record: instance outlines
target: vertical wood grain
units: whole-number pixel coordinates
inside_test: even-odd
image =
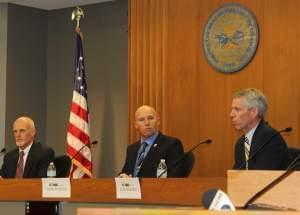
[[[299,39],[300,21],[300,2],[296,0],[243,0],[235,1],[249,8],[256,16],[260,30],[260,41],[255,56],[249,64],[239,72],[231,74],[225,74],[215,71],[208,63],[203,53],[202,37],[206,22],[213,11],[228,2],[233,2],[225,0],[131,0],[129,4],[130,9],[129,66],[129,94],[130,134],[129,141],[133,142],[137,137],[133,125],[133,114],[138,105],[149,104],[157,108],[161,116],[162,122],[161,131],[177,137],[183,141],[186,151],[205,138],[213,138],[213,144],[208,146],[202,146],[195,151],[197,161],[191,176],[225,176],[226,171],[232,167],[235,141],[241,135],[232,128],[229,115],[231,105],[232,95],[238,89],[252,87],[262,90],[268,98],[269,104],[269,111],[266,119],[274,128],[281,129],[290,125],[294,129],[292,133],[284,136],[290,146],[300,147],[299,138],[299,101],[300,61],[299,57],[300,47]]]

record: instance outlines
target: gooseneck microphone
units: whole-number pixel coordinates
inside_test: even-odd
[[[80,153],[82,149],[88,146],[89,145],[84,144],[70,159],[72,161],[75,157],[76,159],[76,156]],[[93,145],[96,145],[98,142],[96,139],[95,141],[93,141],[89,144]]]
[[[300,155],[298,155],[289,165],[284,172],[269,183],[258,192],[256,193],[244,204],[243,209],[248,209],[250,205],[251,206],[254,201],[267,192],[282,181],[290,175],[295,169],[298,166],[300,158]],[[296,210],[294,209],[289,209],[292,210]]]
[[[6,148],[4,147],[3,147],[0,152],[0,154],[5,153],[6,152]]]
[[[271,135],[270,135],[268,139],[266,139],[266,141],[261,144],[259,148],[257,148],[257,150],[250,154],[250,155],[247,161],[245,161],[236,169],[241,169],[245,167],[246,163],[253,159],[256,155],[257,154],[270,142],[273,138],[281,133],[290,132],[292,131],[292,128],[291,127],[287,127],[287,128],[277,131]]]
[[[168,167],[163,171],[161,173],[159,176],[156,176],[159,178],[169,170],[174,168],[180,163],[185,160],[188,155],[192,152],[199,146],[203,144],[208,144],[212,143],[212,140],[211,139],[207,139],[203,141],[202,141],[196,145],[188,151],[182,156],[178,159],[170,166]]]

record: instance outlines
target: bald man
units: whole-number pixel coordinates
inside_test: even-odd
[[[135,113],[135,127],[140,135],[140,140],[128,146],[127,151],[126,160],[123,168],[120,177],[156,177],[156,173],[157,167],[161,159],[165,159],[166,163],[168,167],[172,166],[176,161],[184,155],[183,147],[181,141],[178,139],[173,137],[167,136],[159,132],[160,119],[157,113],[154,108],[150,106],[145,105],[138,108]],[[184,177],[184,168],[182,162],[176,166],[169,169],[167,173],[167,177]]]
[[[47,169],[50,162],[54,160],[54,151],[39,144],[34,142],[34,138],[36,134],[36,131],[34,123],[32,119],[28,117],[23,116],[15,120],[13,124],[13,132],[17,148],[7,153],[4,158],[3,164],[1,170],[1,177],[6,178],[39,178],[47,176]]]

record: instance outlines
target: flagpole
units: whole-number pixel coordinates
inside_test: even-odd
[[[76,35],[75,62],[74,74],[73,78],[74,82],[73,95],[71,106],[70,116],[67,134],[67,153],[72,160],[72,169],[70,175],[71,178],[93,178],[93,167],[90,140],[89,112],[87,98],[87,84],[85,72],[85,67],[83,51],[82,38],[82,34],[80,30],[80,20],[84,17],[84,13],[82,9],[76,6],[72,13],[71,20],[76,20],[76,25],[75,29]]]

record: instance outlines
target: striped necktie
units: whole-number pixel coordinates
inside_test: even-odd
[[[143,162],[145,158],[146,153],[144,152],[146,152],[147,142],[143,142],[140,147],[138,151],[138,153],[136,163],[136,167],[134,171],[134,176],[137,176],[139,172]]]
[[[21,150],[19,153],[19,159],[17,165],[16,174],[16,178],[23,178],[23,173],[24,169],[23,171],[24,161],[24,151]]]
[[[245,158],[246,164],[246,168],[248,171],[248,163],[250,152],[250,143],[248,138],[246,137],[245,136],[244,143]]]

